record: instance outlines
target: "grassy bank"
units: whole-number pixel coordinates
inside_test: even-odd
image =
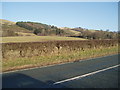
[[[83,51],[75,51],[67,53],[60,53],[57,55],[53,55],[39,56],[35,56],[30,58],[26,57],[28,58],[22,57],[24,58],[10,59],[12,60],[8,59],[10,60],[5,59],[7,60],[3,60],[2,64],[3,64],[2,70],[5,71],[7,71],[19,69],[28,68],[37,67],[49,65],[62,63],[74,61],[80,60],[87,59],[95,57],[109,55],[118,53],[118,48],[117,46],[113,46],[113,47],[100,48],[92,49],[94,48],[90,49],[86,49]]]

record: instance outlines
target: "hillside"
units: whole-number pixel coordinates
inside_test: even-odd
[[[15,25],[16,23],[17,22],[7,21],[9,20],[0,19],[0,24],[4,25],[2,24],[11,25]]]
[[[32,34],[34,33],[24,28],[20,27],[16,25],[16,22],[14,22],[6,20],[0,19],[0,24],[2,25],[2,29],[1,27],[2,30],[0,30],[2,32],[2,36],[6,36],[4,37],[9,36],[24,36],[28,35],[29,36],[34,35],[36,34]]]
[[[37,36],[35,35],[40,36],[59,36],[74,37],[78,38],[93,39],[117,39],[118,37],[118,33],[116,32],[112,32],[108,30],[104,31],[105,30],[96,30],[86,29],[81,27],[73,28],[65,27],[59,28],[55,26],[51,25],[43,24],[44,23],[32,22],[22,22],[24,21],[17,22],[13,22],[5,20],[0,19],[2,22],[1,21],[2,27],[2,34],[3,32],[2,36]]]
[[[69,36],[79,36],[81,32],[73,30],[71,29],[73,28],[63,27],[59,28],[66,32]]]
[[[79,37],[89,39],[118,39],[118,32],[113,32],[108,30],[104,31],[106,30],[97,30],[87,29],[79,27],[77,28],[72,28],[71,30],[75,31],[80,32]]]
[[[14,22],[6,20],[0,19],[0,24],[2,24],[2,36],[36,36],[34,35],[43,36],[72,36],[77,34],[75,33],[74,32],[74,31],[69,30],[65,29],[61,29],[56,27],[56,26],[44,24],[35,22]]]
[[[68,34],[63,30],[56,27],[56,26],[44,24],[35,22],[17,22],[16,25],[17,25],[24,28],[29,30],[33,32],[35,34],[39,36],[46,36],[51,35],[64,36]]]

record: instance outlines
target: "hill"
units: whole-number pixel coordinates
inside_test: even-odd
[[[15,25],[16,23],[17,22],[7,21],[9,20],[0,19],[0,24],[4,25],[3,24],[11,25]]]
[[[73,28],[64,27],[59,28],[63,30],[70,36],[79,36],[81,32],[73,30],[71,29]]]
[[[55,26],[51,25],[43,24],[44,23],[32,22],[27,22],[29,21],[25,22],[22,21],[18,22],[13,22],[5,20],[0,19],[2,22],[1,21],[2,27],[2,34],[3,32],[2,36],[37,36],[35,35],[40,36],[59,36],[74,37],[80,38],[91,39],[117,39],[118,37],[118,33],[116,32],[112,32],[108,30],[104,31],[105,30],[96,30],[86,29],[81,27],[73,28],[65,27],[59,28]]]
[[[77,28],[72,28],[71,30],[80,32],[80,33],[79,37],[89,39],[118,39],[118,32],[113,32],[108,30],[104,31],[106,30],[95,30],[87,29],[79,27]]]
[[[60,36],[64,36],[68,34],[63,30],[56,27],[56,26],[44,24],[35,22],[17,22],[16,25],[17,25],[24,28],[29,30],[33,32],[35,34],[40,36],[44,36],[53,35],[51,36],[55,35]]]
[[[34,33],[24,28],[20,27],[17,25],[16,26],[16,22],[14,22],[6,20],[0,19],[0,23],[2,26],[1,30],[0,30],[2,34],[1,36],[5,37],[8,36],[23,36],[28,35],[29,36],[34,35],[36,34],[32,34]]]

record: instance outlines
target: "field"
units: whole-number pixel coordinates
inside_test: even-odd
[[[85,40],[87,39],[77,38],[71,37],[67,37],[53,36],[19,36],[15,37],[2,37],[2,43],[10,43],[23,42],[41,42],[48,41],[61,40]]]

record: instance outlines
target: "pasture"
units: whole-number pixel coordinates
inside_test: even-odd
[[[39,42],[50,41],[54,41],[59,40],[57,41],[62,40],[88,40],[86,39],[80,38],[70,37],[56,36],[19,36],[15,37],[2,37],[2,43],[11,43],[24,42]]]

